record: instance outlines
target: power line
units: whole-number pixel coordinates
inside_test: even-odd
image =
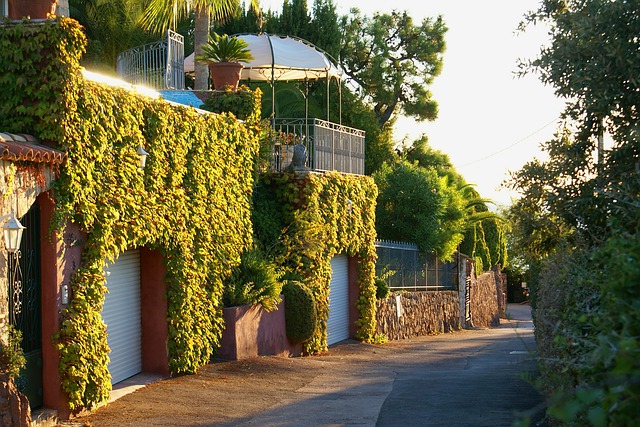
[[[557,121],[559,118],[558,116],[548,123],[532,133],[510,145],[498,151],[488,155],[484,157],[458,167],[461,168],[475,164],[481,162],[504,152],[522,143],[533,136],[540,132],[549,126]]]

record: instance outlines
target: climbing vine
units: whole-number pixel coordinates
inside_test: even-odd
[[[174,374],[194,372],[208,361],[220,338],[222,329],[221,300],[224,280],[252,243],[250,200],[253,183],[253,168],[258,150],[255,125],[243,124],[228,115],[198,114],[193,108],[177,107],[124,90],[84,81],[78,62],[84,46],[84,38],[76,21],[60,18],[36,26],[28,21],[6,25],[0,36],[0,63],[5,73],[0,77],[4,89],[0,95],[0,126],[7,131],[31,133],[65,151],[68,156],[52,188],[56,205],[54,226],[60,233],[69,222],[77,224],[87,235],[80,266],[71,279],[72,299],[62,314],[63,322],[55,340],[60,356],[59,369],[71,409],[91,408],[108,398],[110,386],[106,329],[101,314],[106,289],[104,265],[127,249],[144,246],[162,252],[166,266],[169,367]],[[136,150],[141,145],[150,153],[145,170],[138,169]]]
[[[374,283],[376,254],[375,249],[375,204],[377,189],[371,177],[348,175],[333,172],[322,174],[306,173],[270,174],[263,177],[265,186],[271,187],[281,209],[277,214],[281,216],[285,226],[273,247],[278,262],[303,281],[313,292],[317,303],[318,325],[313,336],[303,344],[305,352],[311,354],[327,351],[327,335],[326,324],[329,313],[328,298],[331,275],[330,259],[335,255],[344,254],[358,259],[358,275],[359,297],[357,301],[359,317],[356,322],[358,339],[369,342],[376,341],[376,287]]]

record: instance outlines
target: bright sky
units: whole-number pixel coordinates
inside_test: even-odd
[[[552,137],[564,102],[554,97],[552,88],[544,86],[533,74],[520,79],[513,76],[518,58],[532,58],[547,41],[546,29],[533,27],[523,34],[516,34],[516,28],[526,11],[538,7],[538,0],[396,0],[388,2],[365,0],[334,0],[340,15],[347,14],[352,7],[358,7],[362,13],[370,16],[376,11],[387,12],[408,10],[417,23],[426,17],[434,17],[441,14],[449,30],[445,37],[447,45],[442,72],[431,87],[434,98],[439,104],[439,117],[433,122],[417,123],[401,116],[396,125],[395,136],[399,142],[407,135],[410,142],[423,133],[427,134],[431,146],[448,154],[457,169],[469,183],[475,184],[482,197],[489,198],[500,204],[509,204],[512,194],[504,190],[498,191],[499,184],[508,176],[508,171],[516,171],[527,161],[541,156],[539,144]],[[263,10],[281,11],[282,0],[261,0]],[[310,10],[314,0],[308,0]]]

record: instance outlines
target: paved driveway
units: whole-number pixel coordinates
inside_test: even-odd
[[[204,368],[199,374],[161,381],[124,397],[77,423],[89,422],[94,426],[361,426],[511,426],[518,413],[542,414],[543,410],[542,399],[525,379],[535,373],[533,330],[528,306],[508,305],[509,318],[499,328],[461,331],[453,333],[392,342],[382,347],[350,342],[333,347],[328,355],[293,359],[264,357],[241,362],[214,363]]]

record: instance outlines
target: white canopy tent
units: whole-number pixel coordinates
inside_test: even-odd
[[[310,43],[301,39],[288,36],[263,34],[240,34],[235,36],[247,42],[254,59],[248,63],[244,64],[244,68],[241,73],[241,80],[265,81],[269,82],[272,88],[272,114],[275,110],[275,81],[306,81],[327,79],[327,120],[329,120],[329,83],[333,77],[340,81],[341,74],[339,69],[331,62],[326,53]],[[184,59],[184,71],[188,73],[194,71],[194,53]]]

